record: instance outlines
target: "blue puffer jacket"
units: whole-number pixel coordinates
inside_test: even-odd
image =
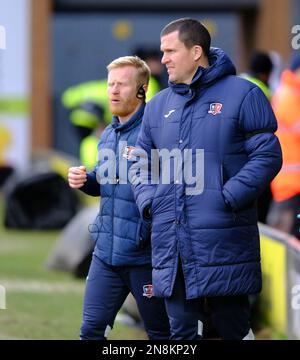
[[[211,49],[209,68],[199,68],[192,81],[191,85],[175,84],[157,94],[146,106],[142,127],[137,146],[144,149],[149,156],[151,148],[171,150],[177,148],[184,154],[183,149],[193,149],[192,159],[194,175],[196,162],[195,149],[204,149],[204,171],[200,166],[197,171],[202,171],[203,179],[203,189],[191,195],[192,186],[178,180],[171,172],[171,184],[134,184],[135,195],[141,215],[147,206],[151,206],[152,216],[152,255],[154,292],[157,296],[170,297],[175,279],[179,256],[181,260],[186,286],[186,294],[188,299],[204,296],[214,296],[256,293],[261,290],[260,248],[256,212],[256,198],[280,170],[282,161],[280,145],[274,133],[277,128],[277,123],[268,101],[259,88],[248,81],[235,76],[235,69],[229,58],[219,49]],[[166,166],[160,156],[160,173]]]
[[[87,177],[87,181],[81,190],[90,195],[95,196],[101,196],[100,212],[90,228],[93,237],[96,242],[94,253],[108,264],[117,266],[134,265],[139,265],[151,263],[150,230],[149,224],[143,221],[140,216],[134,198],[130,183],[128,180],[128,170],[133,162],[125,158],[126,146],[135,146],[140,129],[145,105],[143,104],[126,124],[120,124],[118,118],[114,117],[111,125],[106,128],[101,137],[98,147],[99,159],[98,164],[92,172],[88,173]],[[116,171],[114,171],[113,162],[108,162],[107,153],[113,160],[116,153]],[[109,182],[100,185],[97,180],[103,179],[104,175]],[[124,169],[120,171],[120,164]]]

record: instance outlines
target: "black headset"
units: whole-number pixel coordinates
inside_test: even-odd
[[[145,93],[144,85],[141,85],[138,89],[136,96],[138,99],[145,100],[146,96],[146,91]]]

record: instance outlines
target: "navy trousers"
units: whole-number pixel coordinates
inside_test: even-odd
[[[210,314],[212,323],[217,332],[222,339],[243,340],[241,339],[253,340],[254,338],[250,325],[250,307],[247,295],[231,296],[222,296],[206,298],[199,298],[190,300],[186,300],[185,285],[181,267],[179,264],[176,280],[174,286],[173,292],[171,297],[165,299],[167,312],[169,317],[171,335],[170,340],[196,340],[202,338],[203,330],[203,325],[209,313]]]
[[[83,320],[80,332],[80,338],[83,340],[102,340],[106,339],[109,330],[113,328],[114,321],[117,314],[130,291],[135,299],[148,336],[150,340],[168,340],[170,335],[169,324],[163,300],[152,296],[152,271],[151,264],[139,266],[113,266],[106,264],[97,257],[94,254],[87,279],[84,299],[83,312]]]

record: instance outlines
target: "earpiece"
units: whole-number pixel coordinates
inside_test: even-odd
[[[138,99],[142,99],[144,100],[146,96],[145,89],[144,90],[144,85],[141,85],[138,90],[137,93],[137,95],[136,95]]]

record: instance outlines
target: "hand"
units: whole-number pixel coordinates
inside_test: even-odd
[[[87,180],[86,166],[80,166],[78,167],[73,167],[69,168],[68,174],[68,178],[69,186],[72,188],[77,189],[82,187]]]

